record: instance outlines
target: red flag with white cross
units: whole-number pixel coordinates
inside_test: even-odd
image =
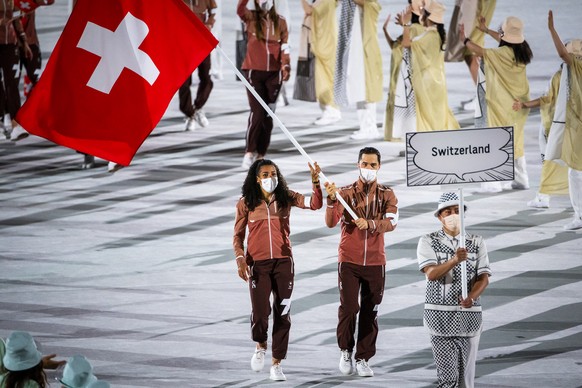
[[[183,82],[214,48],[218,42],[204,25],[181,0],[78,0],[74,9],[38,83],[16,116],[16,121],[29,132],[73,149],[124,165],[128,165],[140,146],[161,119],[175,93]]]

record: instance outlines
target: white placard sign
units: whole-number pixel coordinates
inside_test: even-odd
[[[496,127],[492,128],[475,128],[471,129],[409,133],[406,133],[407,186],[419,186],[453,184],[501,181],[510,181],[514,179],[513,127]]]

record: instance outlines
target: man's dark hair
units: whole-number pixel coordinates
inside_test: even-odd
[[[376,148],[372,147],[364,147],[359,151],[358,162],[361,161],[362,157],[362,155],[367,154],[374,154],[377,156],[378,162],[380,165],[381,163],[381,157],[380,153]]]

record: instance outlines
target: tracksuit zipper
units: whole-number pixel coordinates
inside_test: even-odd
[[[367,258],[367,237],[368,231],[366,228],[365,232],[365,236],[364,253],[364,266],[366,266]],[[366,216],[368,213],[369,202],[368,195],[366,195],[366,196]]]
[[[267,17],[267,33],[265,39],[266,48],[267,56],[267,71],[269,71],[270,67],[270,60],[269,43],[268,45],[270,26],[269,20]]]
[[[266,202],[267,212],[268,219],[267,217],[268,224],[269,238],[270,254],[270,258],[273,259],[272,239],[272,235],[270,221],[270,214],[269,203]]]

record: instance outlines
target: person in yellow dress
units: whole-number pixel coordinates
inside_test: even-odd
[[[567,83],[567,93],[562,94],[567,98],[565,102],[565,109],[558,114],[560,107],[560,93],[559,93],[555,116],[546,152],[547,158],[551,160],[562,160],[568,167],[568,178],[570,198],[574,213],[573,219],[564,226],[564,230],[573,230],[582,229],[582,58],[574,54],[568,52],[554,27],[553,13],[549,10],[548,19],[548,27],[558,54],[567,65],[563,70],[563,78],[561,85]],[[554,142],[552,137],[560,134],[560,142]],[[552,149],[551,144],[556,144]]]
[[[443,22],[445,7],[437,1],[433,0],[424,8],[422,22],[426,31],[411,39],[411,6],[402,14],[403,32],[402,47],[410,47],[412,64],[412,85],[415,93],[416,111],[416,128],[417,132],[457,129],[461,127],[449,108],[444,67],[444,51],[446,36]]]
[[[529,110],[525,108],[514,112],[512,105],[515,99],[522,101],[529,101],[529,84],[526,72],[526,67],[531,61],[533,54],[523,34],[524,24],[518,17],[510,16],[505,19],[500,32],[494,31],[481,24],[480,28],[499,42],[498,48],[485,49],[465,36],[464,25],[460,26],[459,38],[463,40],[465,46],[479,57],[483,58],[485,66],[486,88],[485,98],[487,113],[487,124],[491,127],[501,127],[514,126],[514,157],[515,175],[511,185],[511,189],[529,189],[529,183],[524,152],[524,128]]]
[[[523,101],[515,100],[513,106],[513,110],[528,109],[540,107],[541,121],[539,137],[542,160],[542,169],[539,189],[535,198],[527,203],[527,206],[535,208],[549,208],[550,200],[550,195],[568,195],[568,167],[550,160],[545,160],[545,153],[547,141],[554,116],[557,97],[560,86],[560,80],[562,72],[562,64],[559,70],[552,76],[548,90],[545,94],[538,98],[530,101]],[[572,54],[582,58],[582,40],[576,39],[569,42],[565,45],[567,51]]]
[[[322,111],[322,116],[313,123],[320,126],[328,125],[341,120],[341,112],[334,100],[333,92],[336,55],[336,50],[338,35],[338,30],[336,14],[337,0],[302,0],[302,4],[306,15],[311,15],[311,30],[310,35],[311,51],[315,58],[315,88],[316,98]]]
[[[381,7],[378,0],[342,0],[339,14],[338,27],[338,43],[336,51],[336,64],[334,78],[334,100],[340,106],[356,105],[360,129],[349,136],[353,139],[374,139],[380,137],[377,125],[376,114],[376,103],[383,99],[383,83],[382,60],[377,33],[377,24]]]
[[[470,40],[484,48],[485,36],[485,32],[478,27],[482,24],[487,25],[491,22],[496,6],[496,0],[457,0],[447,36],[447,46],[445,52],[445,62],[457,62],[464,61],[467,65],[473,81],[477,86],[479,65],[479,58],[472,51],[468,50],[458,38],[460,23],[465,26],[466,31],[470,31],[469,36]],[[461,108],[465,110],[475,110],[475,97],[461,102]]]
[[[383,31],[388,44],[391,48],[390,81],[384,120],[384,140],[389,141],[401,141],[406,132],[412,132],[416,131],[415,97],[411,82],[412,68],[411,70],[410,48],[402,48],[402,35],[393,40],[390,35],[387,28],[391,18],[389,13],[383,27]],[[423,0],[408,0],[412,13],[411,18],[410,35],[411,39],[421,34],[425,30],[420,21],[423,4]],[[395,25],[403,25],[399,13],[396,17]]]

